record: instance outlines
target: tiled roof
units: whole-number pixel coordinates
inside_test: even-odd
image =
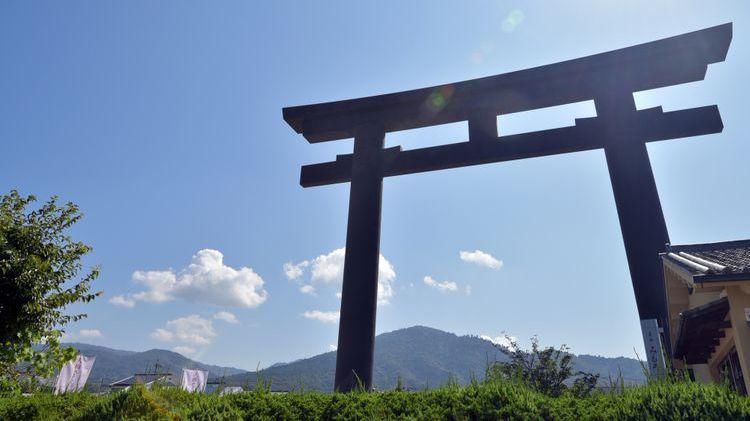
[[[171,375],[168,373],[159,373],[155,374],[137,374],[115,382],[110,384],[110,387],[126,387],[131,386],[135,384],[147,384],[157,380],[163,379],[167,379]]]
[[[717,243],[669,246],[667,252],[661,255],[663,259],[668,260],[688,272],[695,278],[700,277],[706,280],[717,280],[727,278],[737,278],[747,275],[750,280],[750,240]]]

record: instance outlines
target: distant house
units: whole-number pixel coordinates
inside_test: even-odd
[[[110,391],[116,391],[127,390],[135,384],[141,384],[150,389],[154,383],[157,383],[169,386],[177,386],[179,383],[174,377],[172,373],[140,373],[114,382],[109,385]]]
[[[750,389],[750,240],[719,243],[671,246],[661,256],[663,267],[671,337],[672,362],[676,368],[687,368],[697,382],[720,382],[727,381],[731,388],[745,395]]]

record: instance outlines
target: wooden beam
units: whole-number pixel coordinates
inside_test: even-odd
[[[312,143],[353,137],[355,128],[370,122],[378,122],[389,132],[468,120],[477,110],[498,115],[554,106],[605,97],[615,85],[620,89],[634,92],[702,80],[709,64],[724,61],[732,36],[732,24],[728,23],[710,28],[608,52],[524,70],[477,79],[389,94],[332,102],[284,108],[283,117],[290,126]]]
[[[696,338],[696,339],[687,343],[687,351],[688,355],[691,351],[691,350],[707,348],[708,347],[715,347],[720,343],[719,339],[707,338]]]
[[[527,158],[582,151],[603,148],[608,140],[601,134],[609,121],[598,117],[577,120],[575,126],[500,137],[491,141],[454,143],[432,147],[401,151],[398,147],[385,150],[383,173],[385,177]],[[702,107],[665,113],[659,108],[638,111],[632,114],[631,125],[636,131],[638,142],[647,142],[718,133],[724,129],[717,106]],[[310,187],[347,182],[351,181],[352,154],[338,156],[336,161],[302,166],[300,184],[304,187]]]

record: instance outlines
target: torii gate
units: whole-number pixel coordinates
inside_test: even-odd
[[[539,67],[488,77],[432,87],[350,100],[284,108],[283,117],[288,124],[311,143],[354,138],[353,154],[338,155],[334,162],[302,166],[300,184],[305,187],[351,182],[335,382],[335,390],[348,391],[360,384],[371,389],[375,331],[383,177],[604,148],[640,319],[657,321],[669,338],[665,294],[658,254],[664,250],[669,238],[646,147],[647,142],[718,133],[724,128],[716,105],[663,113],[661,107],[637,111],[633,96],[634,92],[703,80],[709,64],[724,61],[732,38],[732,23],[613,51]],[[595,101],[596,117],[576,120],[574,126],[498,137],[496,116],[587,100]],[[469,141],[403,151],[400,146],[384,149],[385,133],[468,120]]]

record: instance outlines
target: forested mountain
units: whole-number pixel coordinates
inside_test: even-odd
[[[488,362],[503,361],[508,358],[490,342],[475,336],[461,336],[428,327],[416,326],[383,334],[376,336],[374,384],[377,389],[389,389],[395,387],[399,378],[404,387],[415,389],[439,386],[452,379],[461,384],[470,383],[472,376],[479,380],[483,378]],[[157,349],[141,352],[126,351],[79,343],[66,344],[77,348],[85,355],[98,357],[88,383],[93,386],[104,385],[129,376],[137,372],[153,371],[157,363],[160,370],[173,372],[179,376],[182,368],[197,368],[210,371],[209,377],[213,379],[225,376],[226,384],[256,387],[260,378],[275,390],[285,390],[304,389],[329,391],[333,389],[336,351],[330,352],[289,363],[278,363],[258,373],[234,368],[203,364],[171,351]],[[641,383],[645,380],[640,363],[632,358],[610,358],[580,354],[575,360],[575,369],[597,373],[604,379],[608,377],[617,378],[620,372],[626,383]]]
[[[478,380],[483,379],[488,362],[508,360],[506,356],[490,342],[475,336],[461,336],[428,327],[416,326],[376,336],[374,386],[379,389],[389,389],[395,387],[399,377],[403,386],[413,389],[438,386],[452,379],[461,384],[467,384],[474,377]],[[333,389],[336,351],[285,364],[278,364],[259,372],[263,382],[270,382],[273,390],[311,389],[328,391]],[[630,358],[611,358],[587,355],[580,355],[574,361],[575,369],[598,373],[604,381],[610,376],[615,379],[621,374],[626,383],[643,383],[645,379],[640,362]],[[230,384],[254,387],[258,382],[258,373],[248,372],[226,378]]]

